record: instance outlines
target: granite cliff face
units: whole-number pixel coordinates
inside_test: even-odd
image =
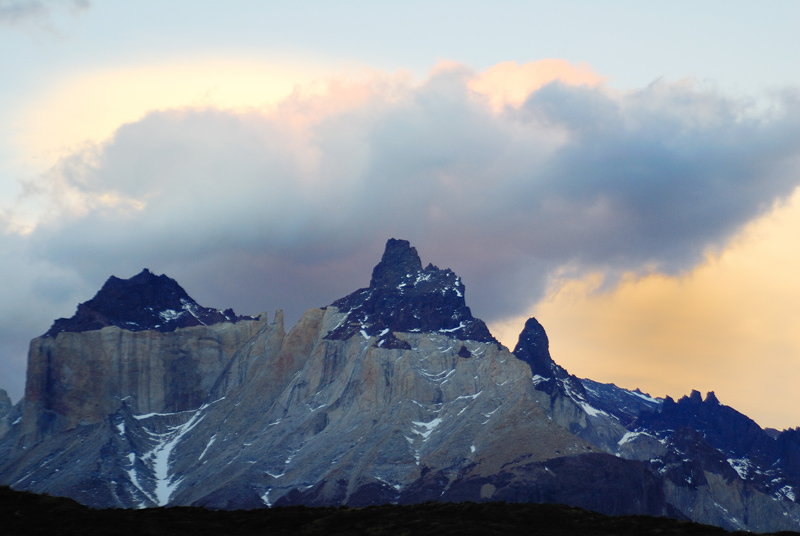
[[[0,438],[2,438],[10,429],[15,419],[16,421],[17,416],[11,401],[6,391],[0,388]]]
[[[0,388],[0,419],[4,418],[11,410],[13,406],[9,397],[6,391]]]
[[[145,271],[127,280],[111,277],[93,299],[80,305],[73,318],[57,320],[46,334],[33,340],[29,352],[22,433],[28,443],[37,442],[48,435],[82,425],[99,422],[119,409],[123,402],[135,413],[174,412],[197,408],[205,399],[237,351],[266,325],[266,319],[236,316],[232,311],[222,312],[199,306],[174,280]]]
[[[162,505],[195,505],[216,508],[249,508],[282,505],[358,505],[436,501],[560,502],[612,514],[650,514],[692,519],[729,528],[776,530],[800,528],[800,508],[794,495],[800,455],[800,433],[789,431],[771,436],[712,396],[698,402],[696,394],[676,402],[572,376],[551,359],[546,331],[534,318],[527,322],[513,353],[498,343],[465,304],[463,283],[452,271],[424,265],[407,241],[390,240],[368,286],[325,307],[309,310],[287,334],[279,311],[272,322],[225,313],[191,315],[203,324],[164,330],[162,312],[188,299],[171,282],[144,272],[132,279],[163,291],[140,290],[124,316],[105,311],[103,327],[84,330],[98,303],[110,302],[103,290],[70,321],[57,321],[50,333],[32,341],[27,390],[23,402],[5,412],[18,415],[0,438],[0,481],[19,489],[69,496],[92,506],[148,507]],[[733,421],[735,433],[724,430]]]
[[[40,337],[31,342],[27,376],[24,433],[36,441],[47,435],[80,425],[99,422],[119,408],[123,401],[136,413],[163,413],[193,409],[202,404],[233,355],[265,325],[265,320],[247,320],[236,323],[225,323],[185,328],[166,334],[153,330],[131,332],[114,326],[83,333],[62,332],[55,337]]]

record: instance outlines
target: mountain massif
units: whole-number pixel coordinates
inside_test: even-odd
[[[92,507],[142,508],[169,505],[232,509],[298,505],[328,506],[485,501],[562,503],[612,515],[649,514],[753,531],[800,530],[800,429],[771,433],[709,394],[662,399],[573,376],[552,360],[546,330],[533,318],[526,323],[513,352],[500,344],[466,304],[464,284],[452,270],[423,265],[408,241],[390,239],[368,286],[321,308],[308,310],[291,330],[285,331],[281,312],[248,317],[201,307],[172,279],[145,271],[128,280],[110,278],[93,299],[80,305],[74,317],[56,320],[49,331],[31,342],[25,396],[14,406],[0,390],[0,483],[21,490],[69,497]]]

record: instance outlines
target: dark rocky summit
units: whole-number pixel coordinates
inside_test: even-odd
[[[570,374],[562,367],[554,362],[549,352],[549,340],[543,326],[535,318],[531,317],[526,322],[513,351],[513,355],[530,366],[536,389],[545,392],[550,395],[552,404],[556,403],[559,398],[567,398],[581,404],[588,404],[587,394],[580,379]]]
[[[764,462],[775,458],[775,441],[751,419],[728,406],[721,404],[713,392],[708,392],[704,401],[700,392],[693,390],[689,396],[684,396],[676,402],[670,397],[665,398],[661,411],[642,414],[635,425],[648,428],[656,432],[665,432],[669,430],[677,430],[684,427],[697,431],[710,445],[734,458],[747,457],[755,461]]]
[[[785,471],[789,478],[796,482],[800,483],[800,427],[789,429],[782,432],[776,439],[776,447],[775,449],[778,461],[778,465]]]
[[[326,338],[333,340],[345,340],[361,332],[378,338],[375,345],[388,348],[406,348],[407,344],[394,337],[393,332],[424,333],[441,333],[455,339],[482,342],[496,342],[483,321],[473,317],[464,297],[465,289],[460,277],[448,269],[441,269],[431,264],[424,268],[415,248],[406,240],[389,239],[380,262],[374,269],[369,287],[355,292],[330,304],[348,317],[327,334]]]
[[[545,379],[556,378],[564,379],[570,375],[552,360],[549,349],[549,340],[543,326],[533,317],[527,320],[521,333],[518,342],[513,351],[514,355],[529,365],[534,376],[540,376]]]
[[[81,332],[98,330],[108,326],[115,326],[131,331],[156,330],[162,332],[170,332],[180,328],[201,325],[209,325],[222,322],[235,322],[246,319],[252,320],[252,317],[238,316],[230,309],[223,311],[199,306],[176,281],[164,275],[157,276],[145,268],[142,272],[128,279],[122,279],[112,276],[108,279],[98,293],[90,300],[79,305],[74,316],[68,319],[64,318],[56,320],[45,336],[54,337],[61,332]]]

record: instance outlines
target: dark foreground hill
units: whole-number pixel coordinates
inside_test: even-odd
[[[643,516],[608,516],[564,505],[487,503],[429,503],[401,506],[395,505],[373,506],[364,508],[334,507],[311,508],[300,506],[252,510],[218,511],[188,507],[153,508],[140,510],[108,509],[91,509],[70,499],[14,491],[0,486],[0,532],[7,536],[37,534],[62,535],[194,535],[318,535],[361,534],[384,535],[529,535],[712,535],[749,534],[744,532],[731,533],[716,527],[666,518]],[[800,533],[780,532],[787,535]]]

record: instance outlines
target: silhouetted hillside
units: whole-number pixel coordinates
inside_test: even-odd
[[[181,507],[134,510],[110,509],[90,509],[70,499],[14,491],[6,487],[0,487],[0,516],[3,534],[7,536],[37,534],[60,535],[194,535],[334,535],[357,534],[392,535],[511,535],[534,534],[538,536],[585,535],[710,535],[747,534],[743,532],[729,533],[720,528],[666,518],[643,516],[625,516],[611,517],[562,505],[486,503],[431,503],[401,506],[390,505],[361,508],[322,508],[292,507],[230,511],[215,511],[198,508]]]

